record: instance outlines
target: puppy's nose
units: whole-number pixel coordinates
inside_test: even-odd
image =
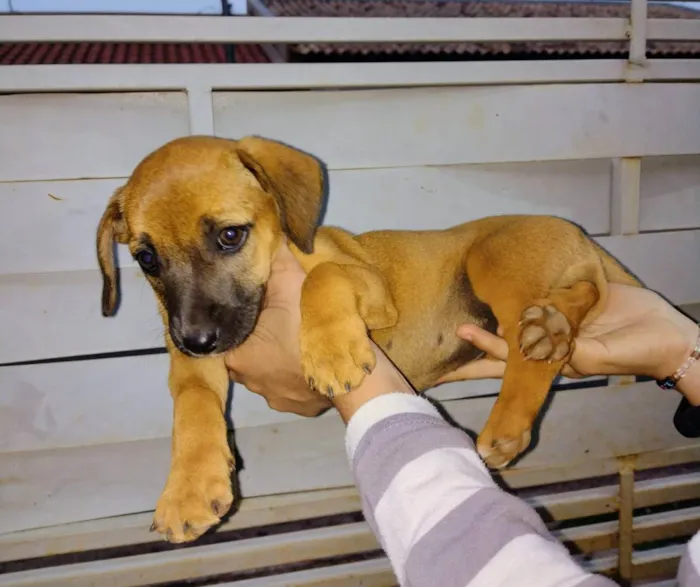
[[[206,354],[212,352],[215,348],[218,342],[219,338],[217,329],[201,329],[186,333],[182,336],[182,343],[185,348],[195,354]]]

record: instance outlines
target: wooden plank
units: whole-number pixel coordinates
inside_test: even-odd
[[[618,545],[618,526],[617,522],[602,522],[604,523],[591,524],[558,530],[554,530],[552,533],[555,537],[570,547],[574,547],[578,553],[592,553],[608,551],[615,549]]]
[[[684,545],[673,545],[639,553],[635,553],[634,559],[633,576],[633,580],[638,581],[652,579],[671,578],[675,577],[680,559],[686,547]]]
[[[189,128],[190,134],[210,135],[214,134],[214,121],[212,99],[212,91],[211,87],[196,85],[190,85],[187,89],[188,104],[189,112]]]
[[[99,519],[0,535],[0,562],[55,555],[81,551],[105,549],[133,544],[143,544],[159,542],[163,539],[149,531],[152,520],[152,512]],[[336,489],[242,499],[234,516],[230,516],[216,531],[223,532],[290,522],[359,511],[361,507],[359,496],[354,488],[340,488]]]
[[[689,59],[668,59],[670,60],[649,59],[646,63],[646,69],[644,73],[644,77],[646,81],[673,81],[696,79],[700,76],[700,61]]]
[[[161,541],[160,537],[148,532],[152,514],[149,512],[73,523],[0,535],[0,562],[89,550],[105,549],[134,544],[143,544]],[[360,511],[360,499],[354,487],[243,499],[236,513],[216,530],[221,532],[288,522],[317,517]],[[539,511],[546,510],[548,519],[560,521],[613,512],[616,508],[617,485],[596,488],[526,497],[525,501]],[[666,480],[667,485],[675,483],[676,478]],[[672,501],[674,494],[670,493],[668,501]]]
[[[167,354],[86,361],[22,366],[2,369],[2,387],[0,391],[0,427],[4,430],[0,440],[0,452],[55,449],[65,447],[124,442],[166,437],[170,435],[172,423],[172,401],[167,385],[169,358]],[[300,420],[296,415],[271,410],[261,396],[250,392],[242,386],[234,386],[230,417],[237,428]]]
[[[694,19],[675,19],[649,19],[647,23],[647,37],[651,40],[700,40],[700,20]]]
[[[679,435],[671,425],[678,398],[659,389],[652,382],[619,388],[596,388],[583,391],[564,391],[556,393],[541,426],[539,445],[521,460],[516,468],[504,472],[503,479],[510,487],[517,488],[604,475],[616,471],[618,457],[637,452],[639,469],[677,464],[700,459],[700,446]],[[0,533],[152,510],[166,478],[170,447],[169,438],[85,447],[0,454]],[[236,433],[237,447],[243,459],[243,469],[239,477],[243,495],[249,497],[353,485],[345,454],[342,421],[334,416],[265,426],[243,428]],[[493,404],[494,397],[444,402],[443,407],[462,426],[473,431],[481,428]],[[605,414],[594,413],[592,406],[606,405]]]
[[[639,82],[643,81],[644,77],[646,62],[647,32],[648,19],[647,0],[631,0],[630,15],[629,38],[629,61],[627,81],[632,82]]]
[[[103,587],[134,587],[140,585],[197,578],[202,576],[237,572],[283,564],[375,550],[380,548],[368,525],[364,522],[264,537],[185,549],[175,549],[164,552],[25,571],[0,575],[0,587],[54,587],[61,584],[69,584],[73,587],[93,587],[97,581]]]
[[[689,508],[647,515],[636,518],[633,530],[633,544],[638,544],[660,540],[690,536],[700,531],[700,507]]]
[[[588,84],[536,86],[451,88],[426,88],[323,92],[289,92],[282,94],[266,92],[216,92],[214,98],[217,134],[225,136],[251,133],[276,138],[297,146],[322,158],[330,168],[351,168],[572,159],[700,153],[700,88],[695,84]],[[648,118],[658,103],[668,103],[668,117]]]
[[[574,491],[565,491],[558,493],[550,493],[524,498],[528,503],[538,511],[545,511],[548,519],[559,521],[616,512],[618,507],[618,485],[607,485],[606,486]]]
[[[121,271],[122,289],[122,302],[116,317],[104,319],[100,312],[101,278],[98,271],[59,272],[0,276],[0,322],[14,337],[0,339],[0,363],[151,348],[160,346],[162,324],[157,314],[153,294],[141,273],[136,268],[128,267]],[[664,294],[675,304],[696,303],[700,297],[700,230],[613,237],[602,237],[597,240],[641,278],[647,286]],[[75,330],[74,324],[82,324],[81,331]]]
[[[641,162],[641,158],[623,158],[613,160],[611,207],[611,235],[627,235],[639,233]]]
[[[290,573],[279,577],[265,577],[254,579],[217,584],[217,587],[358,587],[393,587],[397,585],[397,580],[392,570],[390,561],[383,557],[378,559],[338,565],[294,573]]]
[[[652,233],[615,237],[605,237],[597,239],[610,253],[616,257],[641,279],[646,286],[663,294],[675,304],[690,304],[698,301],[700,293],[700,230],[689,230],[687,231]],[[686,272],[678,271],[669,259],[677,259],[680,264],[686,267]]]
[[[356,233],[376,229],[439,229],[487,215],[510,213],[552,214],[573,220],[593,234],[606,234],[610,226],[609,164],[603,160],[384,169],[334,170],[328,174],[332,191],[325,217],[325,224],[338,224]],[[0,250],[14,250],[13,254],[0,257],[0,274],[97,269],[97,263],[93,243],[97,225],[112,192],[126,181],[124,177],[118,179],[0,183]],[[120,248],[120,266],[136,266],[125,246]],[[50,248],[38,234],[53,234]],[[56,231],[57,226],[71,228]]]
[[[605,60],[471,62],[400,63],[326,64],[321,63],[299,64],[276,63],[268,64],[173,64],[166,67],[156,64],[142,64],[18,65],[4,68],[0,81],[0,92],[52,92],[184,90],[194,82],[217,89],[270,89],[396,87],[515,84],[544,84],[570,82],[625,82],[628,76],[628,62],[624,60]],[[646,62],[645,81],[671,81],[694,80],[700,78],[700,63],[692,59],[651,59]]]
[[[619,483],[620,489],[618,515],[619,538],[617,538],[618,574],[623,583],[629,583],[632,578],[633,535],[634,515],[634,481],[636,457],[632,455],[620,459],[619,476]]]
[[[40,41],[45,42],[227,42],[231,43],[372,42],[484,41],[625,40],[627,20],[622,18],[532,18],[524,19],[502,18],[399,18],[271,17],[261,18],[240,16],[234,19],[222,19],[215,16],[120,15],[119,19],[97,15],[13,15],[0,17],[0,37],[6,42]]]
[[[546,511],[548,519],[561,521],[617,512],[618,508],[618,500],[619,488],[617,483],[589,489],[527,496],[525,499],[534,509]],[[700,494],[700,473],[688,473],[679,475],[672,475],[662,478],[635,482],[634,505],[636,509],[698,498]]]
[[[129,175],[134,167],[150,150],[175,137],[188,134],[189,130],[187,98],[183,93],[61,95],[12,95],[0,96],[0,126],[4,130],[0,135],[0,181],[15,181],[94,177],[119,177]]]
[[[635,484],[635,508],[640,508],[649,507],[665,503],[695,499],[700,498],[700,473],[689,473],[665,478],[640,481]]]
[[[676,157],[652,157],[643,159],[641,172],[640,231],[654,231],[684,228],[694,228],[700,226],[700,157],[695,155]]]
[[[30,365],[0,368],[2,383],[0,390],[0,452],[12,452],[50,449],[160,438],[170,435],[172,421],[172,402],[167,385],[169,358],[167,354],[160,354]],[[270,409],[263,398],[238,385],[233,385],[229,416],[236,429],[305,420],[299,416]],[[454,383],[432,390],[427,394],[435,399],[451,399],[495,395],[501,387],[498,379]],[[604,378],[598,378],[601,386],[605,384]],[[564,380],[570,384],[581,381]],[[320,417],[330,417],[330,411]]]
[[[276,63],[268,64],[174,64],[166,66],[149,64],[124,64],[38,65],[5,67],[0,78],[0,92],[106,91],[183,90],[193,81],[217,89],[269,89],[389,87],[406,86],[440,86],[515,83],[596,82],[624,81],[627,62],[623,60],[553,61],[405,63],[322,64],[299,64]],[[700,69],[692,59],[668,62],[658,59],[646,78],[695,79],[700,76]]]

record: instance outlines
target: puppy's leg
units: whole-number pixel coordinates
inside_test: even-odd
[[[348,392],[359,385],[366,374],[373,370],[376,359],[367,330],[374,330],[393,326],[397,320],[397,312],[386,286],[383,276],[369,265],[322,262],[310,271],[303,284],[301,304],[302,321],[300,334],[301,360],[304,373],[311,387],[330,397]]]
[[[166,335],[171,359],[169,384],[174,404],[174,418],[172,434],[171,465],[168,479],[156,507],[153,529],[163,533],[168,541],[179,543],[194,540],[220,521],[221,517],[229,510],[233,500],[231,478],[234,462],[227,440],[227,429],[224,414],[229,382],[222,357],[192,359],[175,350]]]
[[[573,344],[580,324],[606,291],[603,271],[598,259],[581,239],[575,240],[554,226],[554,231],[541,240],[531,237],[529,232],[517,234],[515,239],[529,255],[513,254],[513,235],[506,232],[487,238],[469,253],[467,267],[476,295],[490,306],[501,327],[510,350],[499,396],[477,441],[477,449],[488,465],[493,468],[504,467],[529,446],[531,439],[531,429],[545,401],[553,381],[573,351]],[[580,248],[559,247],[557,258],[553,253],[557,236],[565,243],[582,243]]]
[[[572,352],[578,324],[598,300],[598,292],[595,286],[589,282],[579,282],[570,288],[554,289],[545,298],[519,303],[526,308],[520,314],[519,321],[513,320],[516,308],[495,313],[501,323],[505,323],[504,336],[508,343],[509,353],[501,389],[498,398],[478,439],[477,448],[488,465],[493,468],[502,468],[527,448],[531,441],[531,429],[546,399],[553,381]]]

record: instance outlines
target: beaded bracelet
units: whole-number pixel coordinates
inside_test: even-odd
[[[679,381],[684,377],[689,369],[700,357],[700,327],[698,333],[698,337],[693,351],[689,357],[674,374],[664,379],[655,381],[661,389],[674,389]]]

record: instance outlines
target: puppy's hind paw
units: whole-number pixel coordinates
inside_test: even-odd
[[[519,342],[520,350],[525,359],[553,362],[563,360],[568,357],[572,349],[572,329],[566,316],[562,313],[552,304],[540,305],[536,304],[530,306],[524,310],[521,316]]]

